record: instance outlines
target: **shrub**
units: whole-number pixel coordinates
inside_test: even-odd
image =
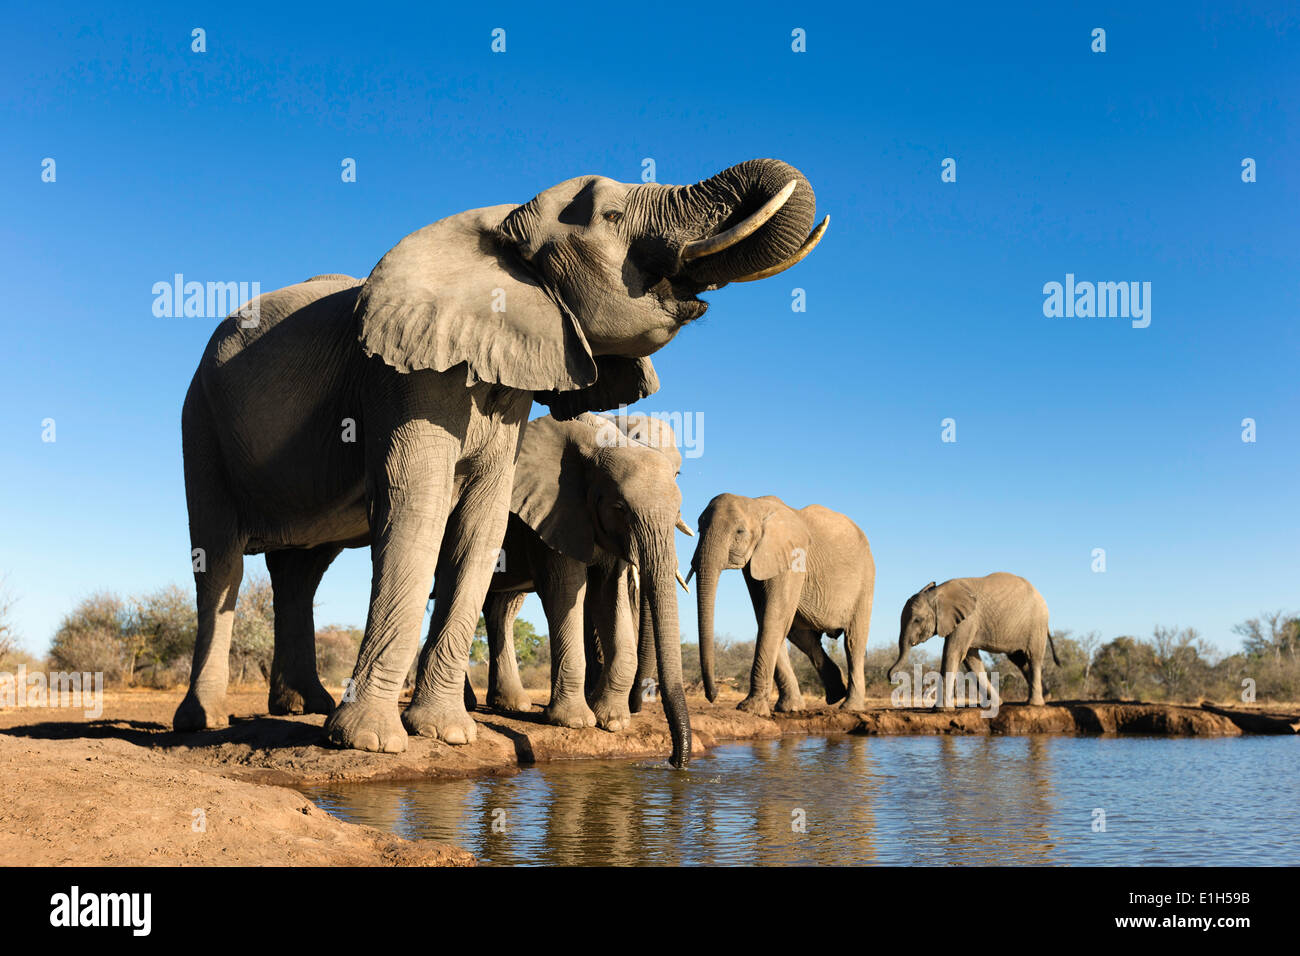
[[[352,675],[358,654],[363,633],[359,628],[330,625],[316,633],[316,650],[317,670],[323,683],[334,685],[339,685]]]
[[[274,622],[271,583],[264,574],[244,578],[238,599],[230,644],[230,673],[232,682],[241,683],[251,678],[269,679],[274,643]]]

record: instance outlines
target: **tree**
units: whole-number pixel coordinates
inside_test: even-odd
[[[117,681],[123,677],[127,662],[124,653],[127,643],[129,611],[123,601],[112,592],[99,592],[81,600],[61,622],[54,636],[49,657],[56,670],[102,673],[107,681]]]
[[[547,637],[537,633],[533,624],[521,618],[516,618],[513,625],[513,637],[517,661],[522,666],[539,663]],[[485,617],[480,613],[471,647],[470,662],[475,663],[484,663],[488,661],[490,650],[488,644]]]
[[[142,670],[149,669],[149,682],[154,686],[167,686],[175,682],[179,669],[184,669],[192,656],[197,632],[197,618],[194,598],[188,590],[174,584],[131,600],[128,627],[132,633],[129,643],[134,650],[134,657],[127,679],[133,681]]]
[[[329,625],[316,632],[316,646],[317,668],[322,681],[328,684],[340,684],[353,673],[363,633],[360,628],[337,625]]]
[[[7,666],[9,658],[18,651],[17,636],[12,623],[12,616],[14,600],[7,589],[4,578],[0,578],[0,666]]]
[[[1193,628],[1180,629],[1155,626],[1152,644],[1155,661],[1155,679],[1166,700],[1187,700],[1202,694],[1208,686],[1214,651]]]
[[[546,636],[537,634],[534,625],[530,622],[521,618],[516,618],[513,625],[513,638],[517,659],[521,665],[527,665],[541,663],[540,659]]]
[[[1152,686],[1152,676],[1156,668],[1155,654],[1151,646],[1131,636],[1121,636],[1098,649],[1092,670],[1099,684],[1099,689],[1103,697],[1120,698],[1139,697]]]
[[[1284,656],[1294,658],[1300,655],[1300,617],[1279,610],[1262,614],[1259,618],[1253,618],[1233,627],[1233,631],[1243,638],[1243,649],[1248,656],[1280,659]]]

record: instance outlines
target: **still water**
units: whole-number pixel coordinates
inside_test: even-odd
[[[510,777],[422,783],[330,785],[306,789],[308,796],[333,814],[413,838],[430,838],[468,848],[483,864],[606,865],[1017,864],[1212,865],[1294,865],[1300,862],[1300,741],[1293,737],[1237,738],[844,736],[795,737],[717,747],[681,773],[652,761],[578,761],[543,764]]]

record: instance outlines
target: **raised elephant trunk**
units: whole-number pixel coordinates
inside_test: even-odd
[[[775,159],[757,159],[735,165],[693,185],[667,188],[660,197],[663,219],[674,226],[682,245],[679,251],[683,273],[705,286],[757,278],[788,268],[804,256],[820,238],[820,232],[810,236],[814,221],[815,197],[805,177],[794,167]]]

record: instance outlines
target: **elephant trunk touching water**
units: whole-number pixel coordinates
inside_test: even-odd
[[[655,530],[655,526],[647,521],[647,529],[633,538],[641,542],[637,562],[643,594],[640,612],[640,645],[645,646],[653,641],[658,669],[658,689],[672,736],[672,765],[682,768],[691,756],[692,736],[682,678],[681,642],[678,616],[675,543],[672,537],[672,519],[667,536]]]

